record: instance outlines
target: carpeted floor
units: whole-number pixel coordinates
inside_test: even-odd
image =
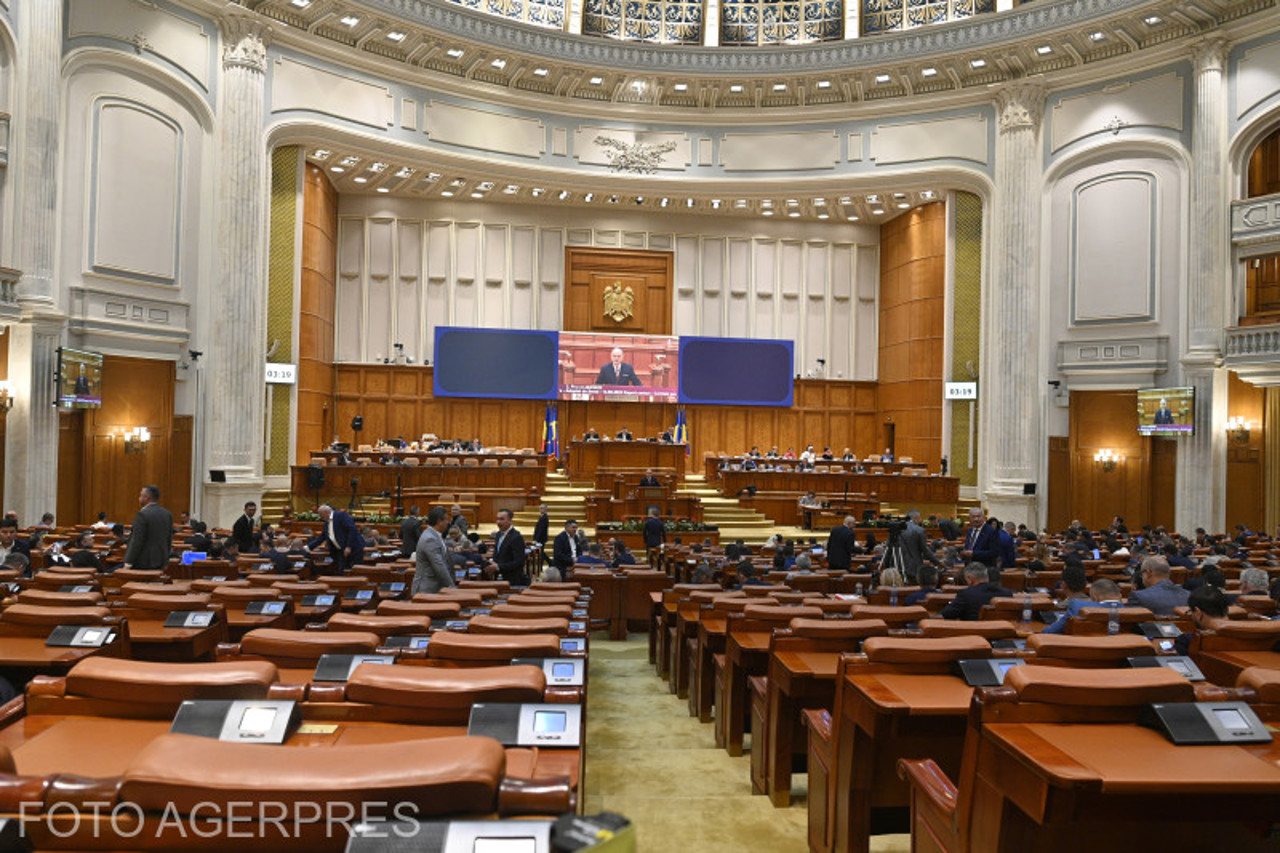
[[[608,810],[621,814],[636,822],[640,853],[802,853],[807,850],[806,776],[796,775],[791,808],[775,809],[764,795],[752,796],[748,756],[732,758],[715,746],[711,728],[688,715],[687,703],[670,694],[647,660],[647,640],[638,634],[621,643],[597,638],[591,640],[587,726],[587,760],[585,784],[585,810],[589,813]],[[878,836],[871,841],[874,853],[895,853],[909,849],[909,836]]]

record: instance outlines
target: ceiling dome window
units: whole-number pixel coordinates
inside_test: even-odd
[[[565,0],[452,0],[460,5],[479,11],[536,26],[562,30],[566,28],[567,17]]]
[[[842,0],[723,0],[720,44],[727,46],[749,46],[803,43],[839,40],[843,38],[844,9]]]
[[[861,31],[864,36],[905,30],[927,25],[965,19],[980,13],[995,11],[996,5],[995,0],[861,0]]]
[[[582,25],[584,34],[629,40],[671,44],[702,44],[704,12],[701,0],[585,0]]]

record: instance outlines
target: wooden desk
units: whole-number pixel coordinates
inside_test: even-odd
[[[16,675],[15,687],[37,674],[63,675],[81,659],[97,654],[103,654],[114,657],[121,656],[121,628],[115,625],[105,626],[117,631],[118,638],[114,644],[101,648],[78,648],[49,646],[45,645],[45,637],[0,636],[0,672]]]
[[[815,466],[827,466],[833,471],[842,475],[852,472],[856,465],[860,464],[867,470],[873,467],[882,469],[889,474],[899,473],[906,469],[920,469],[927,472],[927,466],[924,462],[916,463],[883,463],[876,461],[864,461],[860,463],[855,461],[827,460],[817,459]],[[728,456],[724,457],[708,456],[704,458],[704,472],[707,482],[714,482],[721,470],[721,465],[740,466],[747,457],[739,456]],[[786,466],[793,469],[799,463],[799,459],[776,459],[758,458],[755,462],[760,466]]]
[[[868,851],[870,834],[881,829],[901,830],[900,822],[909,803],[908,787],[897,777],[897,761],[901,758],[932,758],[953,778],[958,774],[964,741],[967,715],[973,691],[961,678],[949,675],[907,675],[888,672],[849,674],[841,685],[843,712],[836,722],[835,766],[834,851]]]
[[[747,679],[753,675],[764,675],[767,671],[772,630],[760,631],[740,631],[729,633],[726,640],[723,668],[717,683],[716,724],[716,744],[726,749],[731,756],[742,756],[748,709],[747,700]],[[784,622],[777,627],[786,627]]]
[[[133,611],[129,617],[131,650],[131,657],[136,660],[163,662],[213,661],[217,644],[227,639],[227,628],[225,620],[221,615],[215,618],[212,624],[203,628],[168,628],[164,626],[164,619],[168,614],[147,616],[140,615],[140,611]]]
[[[841,652],[811,651],[775,651],[769,667],[768,704],[765,730],[753,736],[752,752],[754,763],[756,748],[762,749],[766,792],[775,807],[785,808],[790,806],[792,757],[795,747],[795,733],[802,708],[831,706],[837,665]]]
[[[956,477],[858,474],[848,474],[824,472],[744,471],[723,471],[718,474],[721,494],[730,497],[738,496],[748,485],[755,485],[759,491],[792,493],[798,496],[812,489],[819,495],[842,496],[847,484],[850,496],[859,493],[868,495],[875,493],[881,503],[908,504],[937,504],[954,505],[958,499],[959,481]]]
[[[661,478],[661,474],[672,474],[682,480],[687,462],[686,446],[682,444],[673,444],[648,441],[577,441],[569,443],[565,469],[571,481],[594,481],[597,471],[652,471]]]
[[[321,500],[330,500],[336,505],[345,505],[351,494],[350,483],[353,477],[358,479],[357,496],[368,496],[386,492],[394,498],[398,484],[407,500],[414,494],[426,492],[487,490],[505,492],[520,498],[522,508],[524,495],[531,491],[546,492],[546,465],[505,467],[449,466],[360,465],[356,466],[325,466],[326,485],[319,490]],[[307,487],[307,466],[294,465],[292,469],[291,489],[293,494],[313,498],[315,493]]]
[[[711,723],[715,694],[715,656],[724,653],[727,629],[727,618],[724,614],[708,613],[698,623],[696,649],[693,658],[689,699],[689,713],[703,723]]]
[[[1258,837],[1256,831],[1280,823],[1280,743],[1246,746],[1233,745],[1182,747],[1172,744],[1159,732],[1132,724],[992,723],[984,724],[977,768],[978,779],[970,837],[973,850],[1067,852],[1072,851],[1187,850],[1276,851],[1276,839]]]
[[[661,517],[667,520],[683,519],[696,522],[703,521],[703,511],[700,497],[683,495],[656,498],[632,497],[621,499],[612,499],[593,496],[585,498],[585,523],[593,527],[602,521],[622,521],[647,517],[649,507],[657,507]]]

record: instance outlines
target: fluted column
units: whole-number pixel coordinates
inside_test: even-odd
[[[1200,41],[1191,49],[1194,62],[1194,102],[1190,186],[1191,236],[1188,249],[1188,266],[1186,335],[1182,353],[1183,383],[1196,387],[1195,435],[1179,440],[1175,525],[1182,532],[1201,526],[1213,531],[1225,529],[1226,446],[1223,428],[1226,416],[1226,370],[1221,367],[1223,331],[1231,281],[1227,249],[1230,238],[1227,213],[1227,189],[1224,179],[1226,166],[1227,110],[1224,68],[1227,54],[1226,41],[1215,37]]]
[[[205,468],[226,471],[227,488],[205,485],[204,519],[216,523],[235,518],[243,499],[260,493],[262,476],[264,362],[263,323],[266,287],[267,182],[264,131],[265,76],[270,29],[262,17],[231,4],[220,21],[223,41],[219,126],[219,194],[217,206],[218,274],[214,282],[212,337],[208,342],[208,378]]]
[[[9,330],[9,378],[15,400],[6,422],[5,509],[16,509],[23,524],[34,523],[44,511],[56,511],[58,426],[52,379],[56,366],[56,354],[66,319],[58,308],[62,298],[55,273],[58,226],[57,195],[58,130],[63,17],[62,2],[26,2],[14,5],[21,39],[17,55],[19,87],[15,89],[12,177],[17,204],[12,265],[23,272],[17,283],[17,296],[23,319]]]
[[[1280,525],[1280,387],[1265,387],[1263,422],[1260,427],[1263,431],[1263,468],[1264,526],[1267,533],[1274,535]]]
[[[999,129],[996,141],[996,173],[992,212],[990,280],[984,294],[983,346],[986,355],[980,375],[981,451],[979,463],[983,500],[992,513],[1002,519],[1038,524],[1036,497],[1023,495],[1024,484],[1038,482],[1045,440],[1041,430],[1042,384],[1039,380],[1039,320],[1038,277],[1041,189],[1039,142],[1045,92],[1040,85],[1023,82],[1006,86],[997,93]]]

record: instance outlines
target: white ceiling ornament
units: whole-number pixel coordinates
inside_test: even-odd
[[[597,136],[594,140],[595,144],[609,150],[610,168],[616,172],[627,172],[641,174],[653,174],[661,164],[664,156],[677,148],[677,143],[670,141],[656,144],[643,142],[627,143],[603,136]]]

